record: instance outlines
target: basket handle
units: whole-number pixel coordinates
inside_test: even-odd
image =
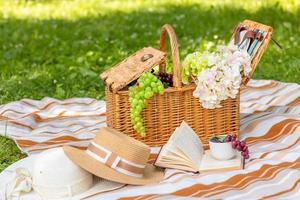
[[[175,32],[171,25],[167,24],[163,25],[165,26],[162,26],[160,34],[160,50],[166,53],[166,38],[168,33],[168,35],[170,40],[171,50],[171,54],[173,66],[173,87],[179,88],[182,87],[181,77],[180,72],[180,64],[179,51],[178,44]],[[159,71],[161,72],[165,72],[166,62],[166,60],[164,60],[159,66]]]

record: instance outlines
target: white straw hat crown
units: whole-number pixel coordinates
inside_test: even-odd
[[[46,198],[57,198],[70,197],[84,192],[90,188],[93,184],[93,176],[88,172],[73,163],[65,154],[62,148],[56,148],[47,150],[39,154],[34,163],[32,176],[33,182],[33,186],[34,190],[42,196]]]

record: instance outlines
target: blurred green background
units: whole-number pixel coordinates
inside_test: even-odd
[[[181,59],[190,52],[223,43],[228,42],[234,26],[245,19],[250,19],[270,25],[274,28],[274,38],[284,47],[282,51],[271,43],[258,66],[253,78],[262,79],[273,79],[288,82],[300,83],[300,2],[296,0],[268,0],[255,1],[249,0],[238,1],[210,0],[181,0],[134,1],[76,0],[46,0],[34,1],[0,0],[0,105],[5,103],[26,98],[39,99],[48,96],[62,99],[72,97],[90,97],[100,99],[104,97],[103,85],[98,76],[103,71],[142,47],[149,46],[158,47],[160,27],[167,22],[175,28],[180,45],[180,51]],[[5,138],[0,138],[0,171],[9,164],[17,160],[22,156],[11,141]]]

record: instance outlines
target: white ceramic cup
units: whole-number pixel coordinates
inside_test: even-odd
[[[232,147],[232,146],[231,142],[218,143],[216,142],[209,141],[211,155],[216,159],[219,160],[228,160],[232,158],[236,155],[235,152],[235,151]]]

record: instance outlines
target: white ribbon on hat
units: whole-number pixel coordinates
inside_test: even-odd
[[[51,189],[55,188],[53,187],[38,185],[33,184],[33,180],[31,175],[29,171],[25,168],[18,168],[13,171],[11,171],[5,170],[8,172],[12,172],[13,174],[13,178],[10,182],[6,184],[5,194],[7,199],[10,200],[17,198],[21,196],[21,193],[28,193],[34,190],[42,197],[43,196],[41,191],[39,190],[44,189]],[[56,187],[56,189],[60,189],[64,194],[66,190],[67,192],[67,196],[70,197],[74,196],[73,192],[73,188],[76,187],[86,181],[88,181],[87,177],[84,177],[83,179],[76,182],[71,185],[67,185],[62,187],[60,186]]]
[[[13,171],[13,173],[14,173],[12,181],[6,185],[6,191],[7,197],[8,199],[12,199],[14,197],[19,197],[22,192],[26,192],[26,193],[30,192],[33,188],[32,185],[32,178],[28,170],[24,168],[18,168]]]
[[[92,142],[91,142],[86,152],[89,156],[100,162],[121,173],[126,175],[138,178],[142,178],[143,177],[143,173],[142,172],[146,166],[147,165],[143,165],[136,163],[132,162],[123,158],[120,156],[115,154],[109,150],[102,146],[96,143]],[[121,164],[126,165],[130,168],[134,168],[138,170],[140,172],[136,172],[133,170],[129,170],[118,165],[120,165]],[[89,148],[94,147],[100,152],[105,154],[104,158],[96,152]],[[110,164],[109,165],[108,161],[111,157],[114,161]]]

